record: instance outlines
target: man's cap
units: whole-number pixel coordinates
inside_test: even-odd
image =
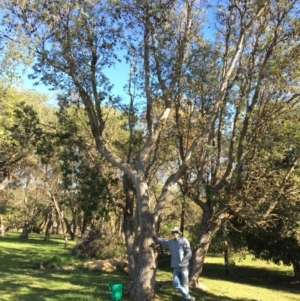
[[[182,233],[178,227],[174,227],[171,231],[173,233],[174,232],[178,232],[179,234],[183,234]]]

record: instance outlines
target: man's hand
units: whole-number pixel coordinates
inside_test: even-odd
[[[188,261],[187,260],[183,260],[179,265],[181,267],[186,267],[188,265]]]
[[[152,234],[152,236],[155,240],[157,237],[156,232],[153,231]]]

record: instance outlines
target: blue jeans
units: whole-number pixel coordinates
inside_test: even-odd
[[[189,285],[189,267],[185,267],[183,268],[175,268],[173,271],[173,286],[181,293],[184,298],[184,299],[188,300],[190,299],[189,290],[188,283]]]

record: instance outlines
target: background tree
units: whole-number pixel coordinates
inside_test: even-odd
[[[30,198],[35,204],[37,200],[38,194],[31,184],[31,180],[29,175],[31,172],[35,173],[34,168],[37,162],[37,158],[34,154],[34,131],[40,132],[37,126],[37,113],[33,111],[30,105],[24,105],[25,100],[29,104],[34,104],[37,110],[42,110],[46,96],[28,91],[17,90],[6,86],[1,99],[3,110],[1,116],[1,133],[0,138],[1,148],[0,155],[1,159],[0,168],[2,172],[2,207],[5,212],[17,210],[20,215],[20,210],[13,209],[14,203],[10,200],[14,195],[20,202],[23,198],[23,208],[31,203]],[[5,220],[8,228],[13,224],[18,225],[19,223],[12,213],[12,219],[7,220],[7,215]],[[34,212],[33,216],[37,213],[35,210],[35,205],[31,209],[27,208],[27,213]],[[23,185],[24,187],[24,194],[15,191]],[[31,198],[25,191],[31,191]]]
[[[182,180],[182,191],[193,199],[203,209],[203,216],[200,228],[199,244],[195,254],[191,272],[191,285],[197,285],[199,275],[202,269],[204,259],[214,233],[219,229],[222,219],[227,218],[235,212],[243,211],[249,207],[253,208],[253,217],[267,218],[267,212],[273,202],[269,186],[262,184],[262,178],[266,179],[268,171],[256,164],[262,160],[261,156],[265,150],[264,142],[269,133],[268,125],[285,114],[287,110],[295,107],[299,98],[299,93],[295,93],[294,87],[298,79],[296,70],[282,57],[283,52],[282,45],[287,44],[283,51],[299,61],[299,56],[287,38],[297,30],[291,28],[296,25],[294,17],[297,9],[295,1],[286,5],[270,2],[268,7],[258,6],[254,3],[238,3],[232,0],[229,7],[223,3],[219,4],[220,11],[216,16],[222,26],[218,30],[220,37],[218,44],[221,50],[216,65],[221,61],[222,72],[218,74],[220,82],[226,70],[234,69],[222,94],[222,101],[211,127],[207,142],[200,149],[194,165]],[[202,97],[204,101],[196,108],[195,115],[204,112],[203,118],[212,113],[209,101],[215,98],[213,89],[208,85],[208,89]],[[298,161],[298,153],[285,172],[280,175],[282,183],[281,192],[287,190],[286,180],[290,175]],[[199,80],[198,86],[202,87],[207,81],[204,77]],[[287,69],[294,70],[293,76],[286,77]],[[265,211],[260,205],[264,197]],[[238,59],[231,65],[238,52]],[[265,154],[272,152],[270,148]],[[197,90],[199,96],[202,90]],[[257,195],[258,189],[261,194]]]
[[[120,185],[121,184],[119,171],[115,169],[102,158],[96,150],[90,130],[86,126],[87,120],[82,109],[73,107],[63,108],[58,115],[60,124],[56,134],[57,136],[57,146],[59,146],[58,157],[62,173],[62,177],[64,193],[64,198],[73,213],[73,216],[71,224],[66,221],[71,236],[76,235],[76,228],[79,227],[83,235],[88,228],[90,229],[95,223],[104,225],[108,218],[113,219],[112,211],[117,211],[115,207],[122,207],[123,203],[121,200]],[[122,121],[121,115],[115,111],[111,111],[112,118],[107,118],[107,123],[111,123],[110,132],[106,134],[112,140],[119,141],[125,133],[125,130],[114,131],[114,127]],[[115,222],[119,221],[121,217],[117,216]],[[78,225],[79,217],[81,221]],[[73,231],[70,227],[72,223]]]

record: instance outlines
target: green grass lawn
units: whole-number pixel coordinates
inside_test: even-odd
[[[89,271],[83,268],[67,271],[60,268],[61,264],[71,264],[75,261],[69,254],[69,249],[63,249],[63,238],[52,238],[51,242],[44,242],[42,236],[31,234],[30,239],[23,241],[18,239],[18,234],[9,232],[8,236],[0,237],[0,300],[15,301],[73,301],[110,300],[108,284],[112,282],[122,282],[125,289],[130,285],[129,280],[126,274],[120,271],[109,273],[94,271]],[[292,268],[270,264],[260,261],[253,261],[249,255],[245,261],[237,262],[235,266],[231,267],[229,276],[225,275],[222,257],[208,256],[206,260],[201,278],[201,282],[209,288],[209,292],[203,292],[198,289],[192,289],[191,293],[197,300],[214,301],[295,301],[300,301],[300,285],[292,282]],[[156,290],[157,300],[166,301],[182,301],[181,297],[172,286],[171,282],[172,274],[168,263],[160,264],[157,276],[157,286]]]

